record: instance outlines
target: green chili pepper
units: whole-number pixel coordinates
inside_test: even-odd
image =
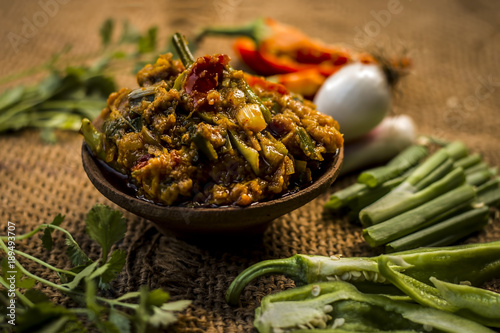
[[[324,159],[323,158],[320,153],[318,153],[310,135],[308,133],[303,127],[297,126],[296,128],[296,132],[301,150],[303,151],[306,156],[312,159],[321,161]]]
[[[217,160],[218,159],[218,155],[216,151],[211,142],[206,139],[201,133],[197,132],[196,132],[193,137],[193,141],[199,150],[208,158],[213,161]]]
[[[182,34],[178,33],[174,33],[172,37],[172,42],[182,62],[186,68],[193,64],[195,61],[195,59],[191,53],[187,44],[187,42],[185,38]]]
[[[228,129],[228,135],[232,143],[236,148],[240,152],[250,165],[255,174],[258,175],[259,173],[259,153],[253,148],[245,144],[238,136],[234,131]]]
[[[85,118],[82,121],[81,132],[87,145],[91,150],[95,156],[104,161],[106,156],[104,148],[104,142],[105,138],[104,134],[99,132],[94,126],[89,119]]]
[[[384,296],[364,294],[360,292],[351,284],[339,281],[311,284],[297,288],[291,289],[264,297],[260,307],[256,309],[254,324],[260,333],[283,332],[301,332],[309,328],[313,332],[419,332],[435,329],[441,332],[494,332],[479,324],[447,312],[401,301],[392,300]]]
[[[393,263],[406,264],[401,257],[387,256],[381,256],[378,262],[379,271],[386,279],[396,286],[417,303],[437,309],[456,313],[456,314],[488,326],[500,327],[500,295],[482,289],[469,286],[465,286],[444,282],[434,277],[428,278],[437,287],[433,287],[395,270],[388,263]]]
[[[234,305],[238,303],[239,297],[245,286],[251,281],[261,276],[273,274],[282,274],[292,279],[298,284],[316,283],[321,281],[342,280],[350,282],[373,292],[382,293],[391,292],[381,283],[389,283],[379,271],[379,261],[381,257],[365,257],[353,258],[314,256],[297,254],[288,258],[263,261],[253,265],[238,275],[228,288],[226,295],[227,302]],[[457,283],[461,281],[470,281],[472,285],[478,285],[500,275],[500,241],[487,243],[473,244],[436,248],[422,248],[391,254],[400,257],[411,267],[404,267],[394,264],[390,264],[395,271],[400,271],[404,270],[404,274],[426,284],[432,276],[444,281]]]
[[[488,326],[500,327],[500,294],[498,293],[466,285],[460,285],[441,281],[431,276],[430,280],[438,290],[441,297],[454,306],[459,308],[468,310],[484,319],[485,318],[485,324]],[[493,321],[489,321],[490,318]]]

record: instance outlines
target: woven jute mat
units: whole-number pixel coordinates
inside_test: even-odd
[[[416,123],[419,133],[463,140],[472,151],[480,153],[491,166],[500,166],[498,150],[500,146],[500,1],[442,1],[438,2],[398,1],[295,1],[279,2],[240,0],[188,1],[137,1],[131,0],[43,1],[0,2],[0,77],[43,63],[66,43],[74,45],[70,55],[78,56],[99,51],[98,27],[108,16],[120,20],[127,19],[142,30],[154,24],[159,27],[159,37],[165,39],[174,31],[192,34],[203,25],[241,23],[265,15],[296,26],[311,35],[331,43],[341,42],[356,47],[384,52],[407,49],[414,62],[413,73],[404,79],[394,100],[393,113],[410,115]],[[293,282],[280,275],[262,278],[250,284],[243,293],[240,307],[229,307],[224,300],[226,289],[237,274],[250,265],[264,259],[283,258],[298,253],[325,255],[363,256],[375,254],[362,240],[360,228],[348,222],[345,217],[325,214],[322,207],[331,192],[353,183],[354,177],[339,178],[330,190],[305,206],[273,221],[264,234],[243,242],[233,242],[229,239],[213,241],[209,236],[201,243],[159,233],[152,223],[124,211],[128,224],[126,237],[118,246],[128,252],[126,268],[114,286],[119,293],[135,290],[141,285],[168,290],[173,299],[190,299],[194,303],[179,316],[179,322],[168,329],[177,332],[251,332],[255,309],[264,295],[294,286]],[[0,231],[5,233],[7,221],[15,222],[17,233],[29,231],[41,223],[48,223],[59,213],[67,215],[64,224],[86,252],[98,257],[97,247],[83,232],[85,214],[95,203],[104,203],[118,209],[94,188],[82,169],[80,155],[82,137],[75,133],[58,132],[58,144],[42,143],[38,131],[26,130],[0,136]],[[55,249],[49,254],[43,250],[39,240],[19,243],[19,248],[56,266],[65,266],[64,238],[55,239]],[[52,11],[25,43],[15,46],[6,37],[10,31],[22,35],[25,23],[39,18],[47,3],[52,3]],[[497,212],[492,212],[490,222],[484,231],[466,240],[471,243],[500,240],[500,220]],[[223,52],[233,55],[230,41],[214,38],[205,41],[197,54]],[[136,87],[134,78],[127,72],[118,76],[121,86]],[[45,288],[57,303],[67,304],[70,299]],[[56,279],[35,264],[27,269],[50,279]],[[487,287],[500,292],[500,282],[490,282]]]

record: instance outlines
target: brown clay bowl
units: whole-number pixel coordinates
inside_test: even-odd
[[[124,209],[153,222],[161,232],[187,236],[193,235],[216,234],[254,234],[263,232],[272,220],[306,204],[328,189],[338,175],[343,159],[343,148],[339,149],[338,153],[330,157],[326,162],[323,173],[319,175],[313,183],[308,186],[293,193],[272,200],[261,202],[245,207],[238,207],[234,206],[213,208],[167,206],[155,204],[141,199],[125,192],[108,179],[109,175],[101,162],[95,159],[84,142],[82,148],[82,161],[84,169],[93,185],[107,198]]]

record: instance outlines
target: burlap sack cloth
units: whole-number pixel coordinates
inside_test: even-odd
[[[1,76],[43,63],[66,43],[74,45],[71,53],[76,56],[99,51],[98,27],[108,16],[120,21],[125,18],[141,29],[158,24],[160,37],[165,39],[176,30],[188,35],[207,24],[236,24],[266,15],[297,26],[309,34],[331,43],[342,42],[351,46],[380,51],[408,49],[415,65],[412,75],[406,77],[394,102],[393,113],[410,115],[415,121],[420,133],[462,140],[474,151],[483,154],[485,160],[493,166],[500,166],[498,150],[500,143],[500,1],[368,1],[356,2],[334,1],[292,1],[282,2],[234,0],[190,1],[151,1],[113,0],[60,1],[57,10],[26,44],[13,47],[6,37],[9,32],[21,34],[25,20],[32,20],[48,1],[0,1]],[[240,246],[226,242],[199,244],[160,234],[151,223],[125,212],[128,223],[127,236],[119,246],[128,252],[126,269],[115,286],[119,293],[135,290],[144,284],[169,291],[174,299],[191,299],[193,303],[170,330],[181,332],[251,332],[254,310],[264,295],[293,286],[292,281],[280,276],[263,278],[251,284],[243,293],[241,307],[229,307],[224,300],[225,291],[234,277],[245,268],[260,260],[285,257],[298,253],[353,256],[374,254],[361,238],[361,230],[340,217],[324,216],[322,206],[328,196],[326,192],[313,202],[274,221],[263,235],[255,240]],[[86,251],[98,256],[95,246],[82,231],[85,213],[96,203],[110,203],[93,187],[82,169],[80,157],[81,137],[74,133],[59,133],[59,142],[54,145],[44,144],[35,130],[0,136],[0,226],[3,234],[8,220],[17,223],[17,233],[29,231],[40,223],[49,223],[58,212],[67,215],[63,226],[70,230]],[[49,255],[42,249],[40,241],[23,242],[20,246],[27,252],[45,259],[56,266],[65,265],[63,238],[58,238],[54,249]],[[473,242],[500,240],[500,220],[497,213],[492,213],[491,222],[484,232],[467,240]],[[203,44],[197,54],[223,52],[233,55],[230,41],[212,38]],[[134,79],[128,72],[119,76],[121,86],[136,87]],[[330,192],[352,183],[353,177],[338,180]],[[45,289],[53,297],[55,302],[66,303],[69,299]],[[498,282],[492,281],[488,287],[500,290]],[[37,273],[42,274],[38,265],[27,267]]]

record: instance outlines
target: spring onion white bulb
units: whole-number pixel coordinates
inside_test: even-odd
[[[393,157],[416,141],[416,127],[412,119],[406,115],[398,115],[400,116],[387,117],[374,129],[362,138],[345,146],[344,159],[341,174],[345,174],[353,171],[358,170],[377,164],[386,162]]]
[[[345,141],[347,142],[365,135],[381,123],[389,111],[391,98],[391,91],[383,71],[379,66],[371,64],[354,63],[344,67],[327,79],[319,90],[314,99],[318,111],[331,116],[339,122],[341,134],[343,132]]]

